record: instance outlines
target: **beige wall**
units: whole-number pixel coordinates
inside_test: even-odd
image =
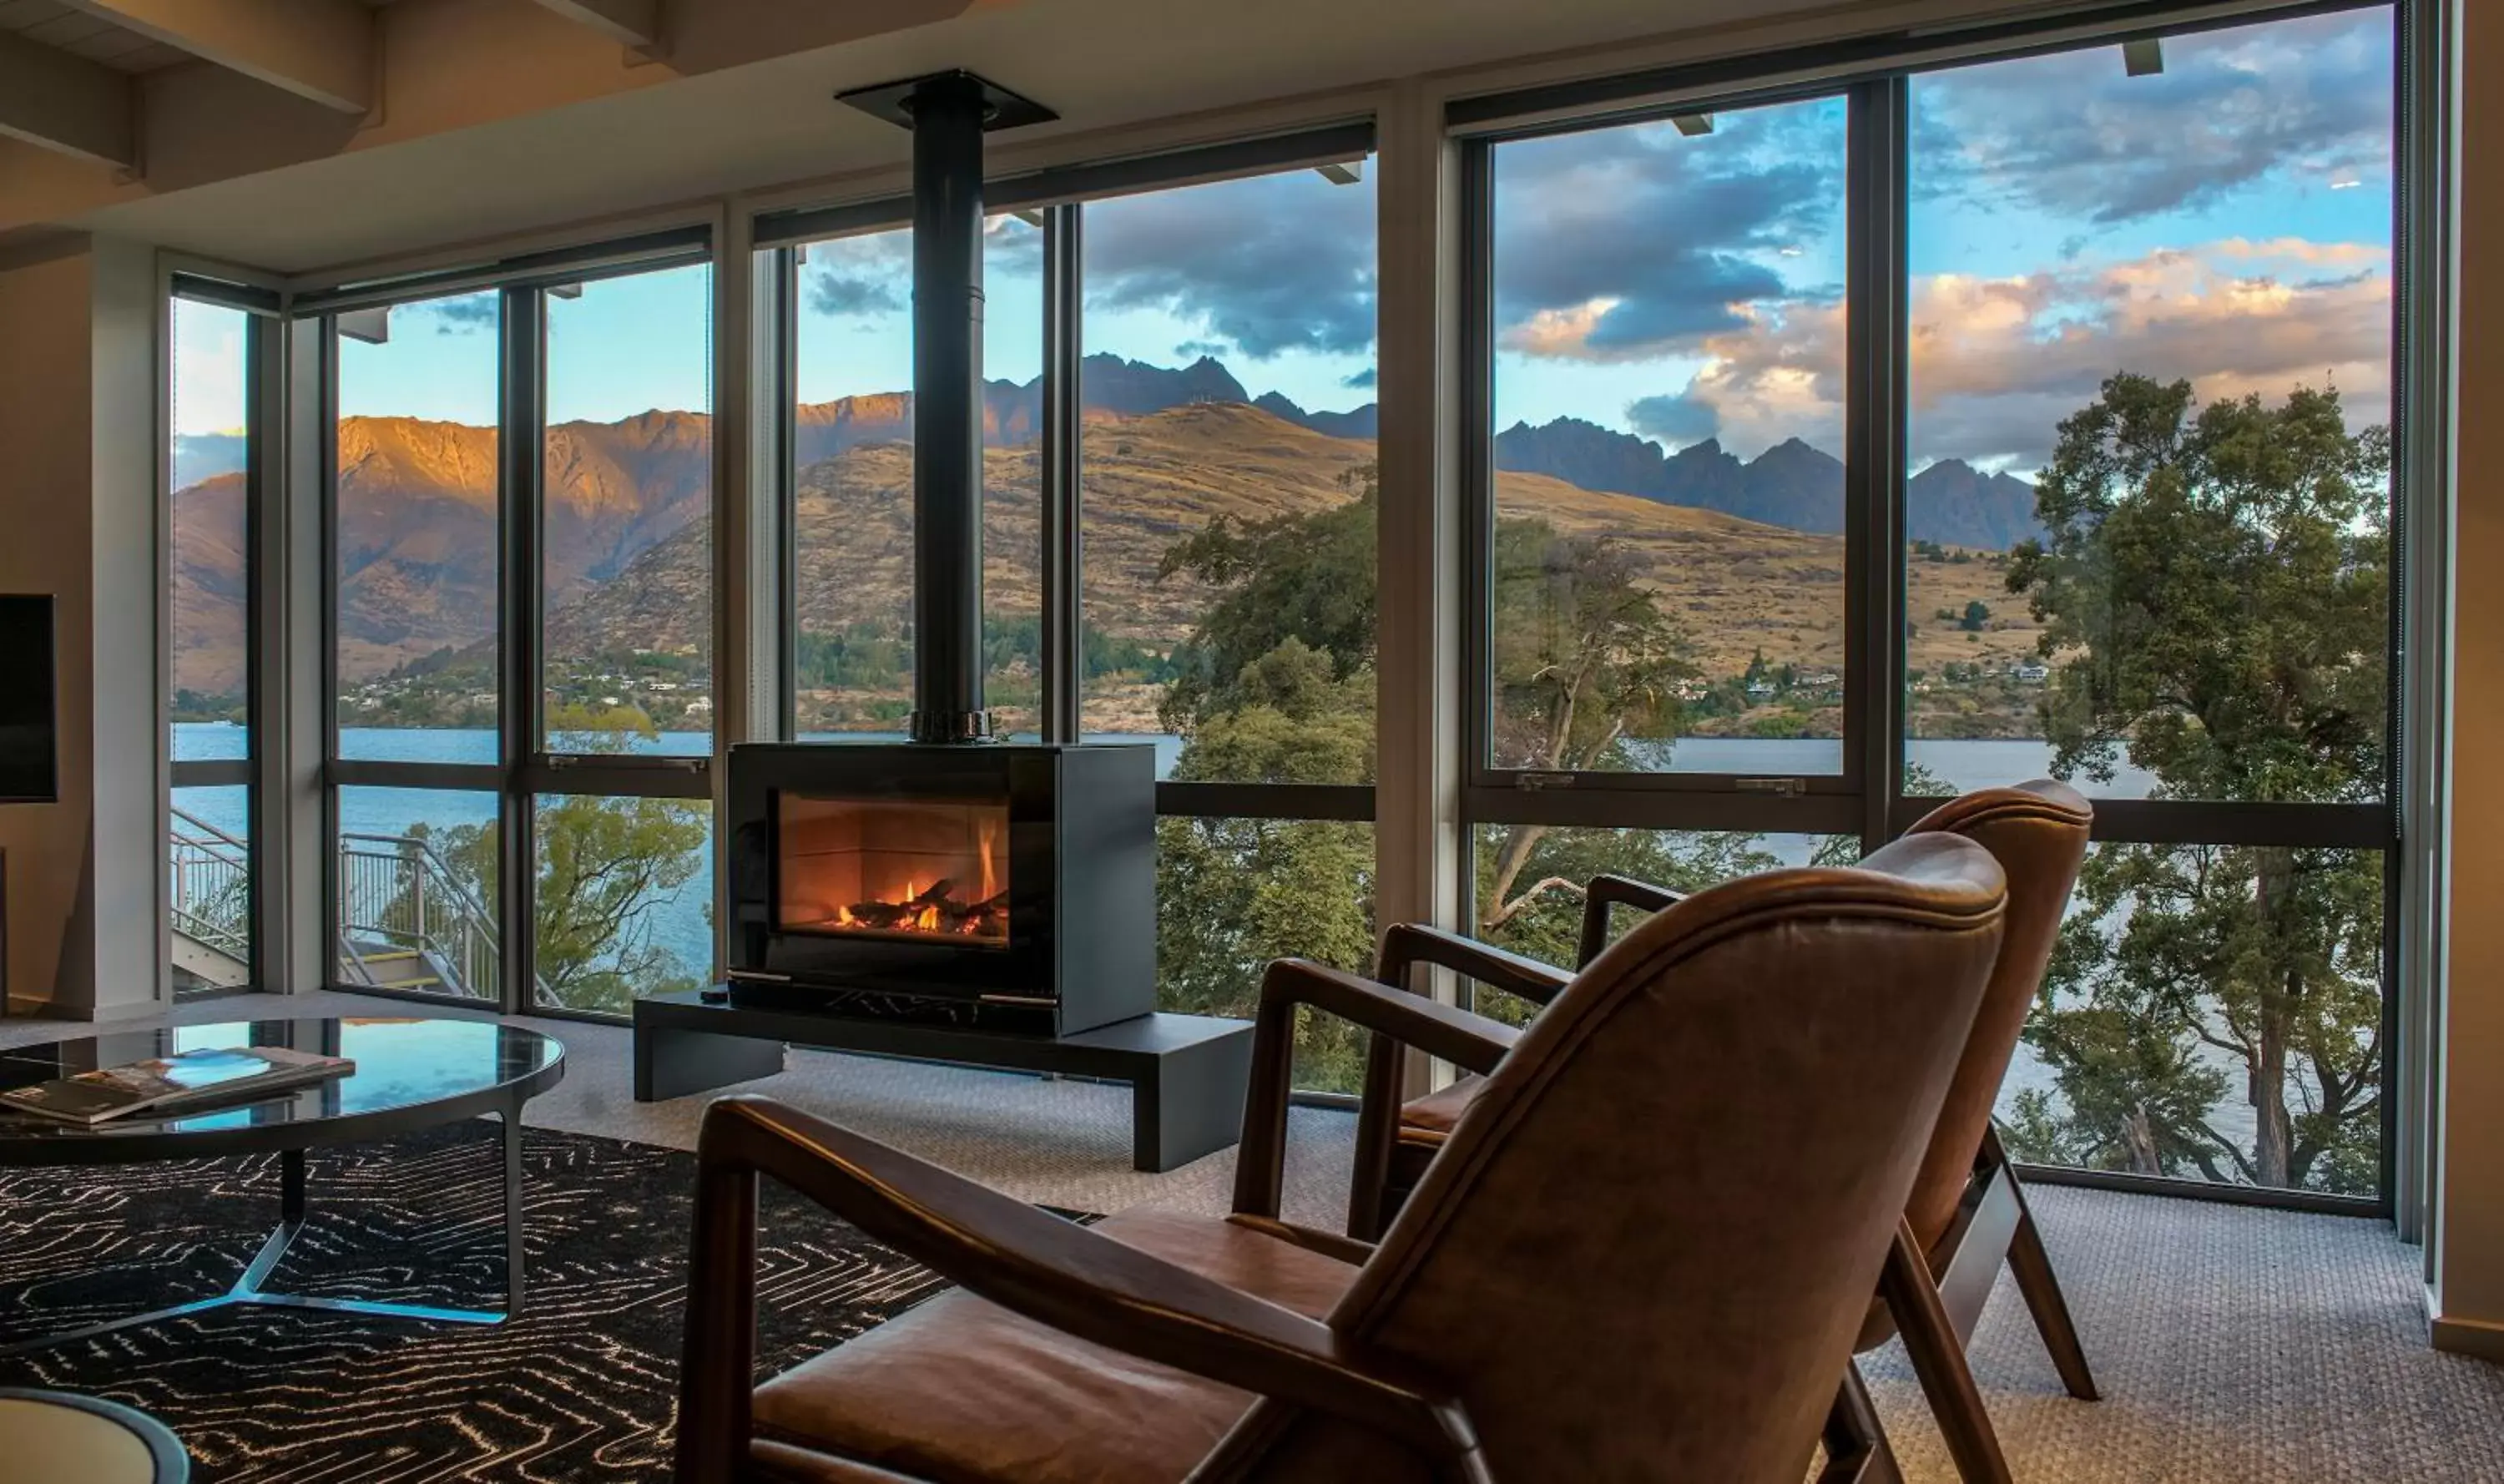
[[[59,802],[0,807],[0,848],[7,850],[7,986],[14,1009],[41,1001],[59,1014],[105,1017],[148,1010],[157,999],[157,778],[155,665],[155,280],[151,254],[130,245],[71,242],[33,261],[0,263],[0,591],[55,595],[59,721]]]
[[[2495,783],[2496,760],[2504,757],[2504,13],[2491,4],[2461,4],[2456,187],[2454,521],[2449,969],[2441,1005],[2442,1052],[2437,1111],[2440,1166],[2433,1244],[2432,1304],[2437,1344],[2504,1360],[2504,787]]]

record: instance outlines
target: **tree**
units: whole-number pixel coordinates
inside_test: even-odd
[[[668,799],[544,795],[532,824],[538,858],[533,906],[534,955],[540,1000],[567,1009],[626,1012],[637,997],[695,988],[705,966],[688,964],[655,936],[657,909],[700,871],[710,845],[706,807],[700,804]],[[499,836],[493,824],[444,830],[441,854],[452,874],[481,902],[494,903]],[[557,707],[548,723],[570,752],[619,752],[631,745],[618,714]]]
[[[1349,477],[1350,500],[1323,511],[1246,524],[1221,520],[1174,544],[1161,565],[1164,577],[1188,576],[1215,590],[1212,602],[1173,657],[1175,675],[1160,706],[1164,723],[1184,738],[1177,779],[1357,784],[1374,779],[1375,495],[1370,466]],[[1680,715],[1671,686],[1688,673],[1683,639],[1636,577],[1633,560],[1608,542],[1564,536],[1541,520],[1506,519],[1497,528],[1495,686],[1501,702],[1497,748],[1513,765],[1547,770],[1623,765],[1626,742],[1674,739]],[[1339,821],[1169,818],[1160,821],[1160,980],[1164,1004],[1200,1013],[1249,1014],[1266,961],[1292,953],[1364,972],[1374,953],[1372,829]],[[1690,887],[1775,863],[1756,836],[1498,826],[1481,838],[1477,854],[1482,931],[1513,946],[1570,963],[1585,880],[1608,870]],[[1300,1085],[1353,1090],[1361,1074],[1365,1041],[1351,1026],[1308,1014],[1298,1029]]]
[[[2299,389],[2275,407],[2255,396],[2195,407],[2191,386],[2122,374],[2106,382],[2098,400],[2062,424],[2055,456],[2038,483],[2037,515],[2048,535],[2017,548],[2006,579],[2043,624],[2039,652],[2055,666],[2038,709],[2061,776],[2109,779],[2121,755],[2157,777],[2156,798],[2315,803],[2371,802],[2382,795],[2387,705],[2389,442],[2384,429],[2348,432],[2336,392]],[[2380,1110],[2381,859],[2370,852],[2267,846],[2104,845],[2092,853],[2027,1036],[2053,1073],[2060,1095],[2022,1098],[2012,1130],[2023,1156],[2284,1187],[2370,1190]],[[2251,1121],[2245,1131],[2215,1111],[2238,1085]]]
[[[1969,633],[1982,631],[1991,617],[1991,609],[1978,599],[1967,602],[1958,621],[1959,628]]]
[[[1495,534],[1490,634],[1496,756],[1508,766],[1542,772],[1570,772],[1627,764],[1622,748],[1629,741],[1670,742],[1679,735],[1682,710],[1674,686],[1694,673],[1687,639],[1638,579],[1633,556],[1608,540],[1562,535],[1542,519],[1500,518]],[[1478,928],[1493,936],[1552,891],[1579,896],[1580,885],[1560,872],[1527,870],[1549,826],[1527,824],[1507,826],[1479,884]],[[1766,663],[1760,651],[1748,669],[1749,681],[1766,675]],[[1516,890],[1526,874],[1533,885]]]

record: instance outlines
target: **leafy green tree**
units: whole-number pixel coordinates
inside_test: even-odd
[[[2155,777],[2157,798],[2320,803],[2379,800],[2387,714],[2388,437],[2382,428],[2349,433],[2335,391],[2297,390],[2276,406],[2254,396],[2195,406],[2191,386],[2123,374],[2061,427],[2055,457],[2038,483],[2038,517],[2049,535],[2017,549],[2006,579],[2043,625],[2039,651],[2055,668],[2038,707],[2059,774],[2109,780],[2121,757]],[[2027,1037],[2053,1073],[2060,1096],[2022,1097],[2011,1130],[2024,1156],[2280,1187],[2370,1190],[2380,1112],[2381,858],[2371,852],[2264,846],[2104,845],[2091,856]],[[2234,1094],[2250,1108],[2248,1132],[2215,1111]]]
[[[1161,718],[1185,740],[1176,778],[1357,785],[1374,779],[1375,487],[1370,466],[1350,475],[1348,501],[1319,512],[1242,524],[1222,520],[1173,545],[1161,566],[1166,579],[1185,574],[1216,591],[1193,635],[1176,649]],[[1495,681],[1502,710],[1497,745],[1515,766],[1552,770],[1622,765],[1625,742],[1674,739],[1681,719],[1672,687],[1690,673],[1683,638],[1637,578],[1634,561],[1611,543],[1562,535],[1542,520],[1505,519],[1497,530]],[[1300,954],[1363,972],[1374,951],[1373,830],[1350,822],[1169,818],[1160,822],[1160,973],[1163,1003],[1195,1013],[1248,1014],[1268,959]],[[1561,962],[1571,962],[1584,881],[1608,870],[1690,887],[1774,863],[1756,837],[1511,827],[1495,829],[1477,853],[1482,932]],[[1365,1040],[1344,1024],[1316,1016],[1299,1027],[1299,1081],[1308,1087],[1353,1089],[1361,1073]]]
[[[1968,601],[1958,620],[1959,628],[1969,633],[1982,631],[1991,617],[1991,609],[1979,600]]]
[[[1633,555],[1611,541],[1564,535],[1541,519],[1506,517],[1496,524],[1489,630],[1495,698],[1494,743],[1499,762],[1532,771],[1560,772],[1627,766],[1623,746],[1630,742],[1669,742],[1679,734],[1684,713],[1674,687],[1694,674],[1687,639],[1640,582]],[[1503,830],[1478,896],[1479,931],[1494,934],[1535,905],[1535,898],[1565,889],[1565,876],[1528,871],[1548,825],[1513,825]],[[1768,673],[1760,652],[1749,667],[1751,681]]]
[[[687,964],[656,936],[659,909],[701,871],[709,845],[706,806],[673,799],[543,795],[533,824],[538,857],[533,908],[534,952],[541,1000],[568,1009],[626,1012],[637,997],[696,988],[705,966]],[[482,902],[493,903],[500,840],[492,824],[445,829],[439,851],[453,875]],[[570,752],[622,752],[635,732],[620,712],[560,707],[549,715],[550,731]]]

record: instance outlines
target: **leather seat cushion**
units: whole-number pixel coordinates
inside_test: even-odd
[[[1443,1088],[1406,1103],[1402,1108],[1400,1135],[1402,1139],[1441,1144],[1483,1089],[1483,1079],[1474,1074],[1464,1074]]]
[[[1252,1395],[1062,1334],[956,1289],[768,1382],[754,1394],[755,1464],[770,1476],[836,1480],[879,1476],[843,1472],[836,1460],[850,1460],[938,1484],[990,1479],[1066,1484],[1182,1479],[1252,1404]],[[1234,1223],[1142,1211],[1109,1218],[1095,1229],[1203,1275],[1316,1318],[1329,1312],[1359,1269]],[[830,1455],[824,1472],[811,1472],[809,1454]]]

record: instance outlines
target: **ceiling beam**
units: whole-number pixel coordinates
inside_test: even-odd
[[[12,33],[0,33],[0,134],[68,155],[126,169],[137,168],[134,93],[130,80],[124,75],[80,57],[30,43]]]
[[[660,46],[660,0],[537,0],[541,6],[634,50],[649,52]]]
[[[74,7],[167,45],[343,113],[361,116],[371,111],[374,87],[374,14],[355,0],[65,0]]]

